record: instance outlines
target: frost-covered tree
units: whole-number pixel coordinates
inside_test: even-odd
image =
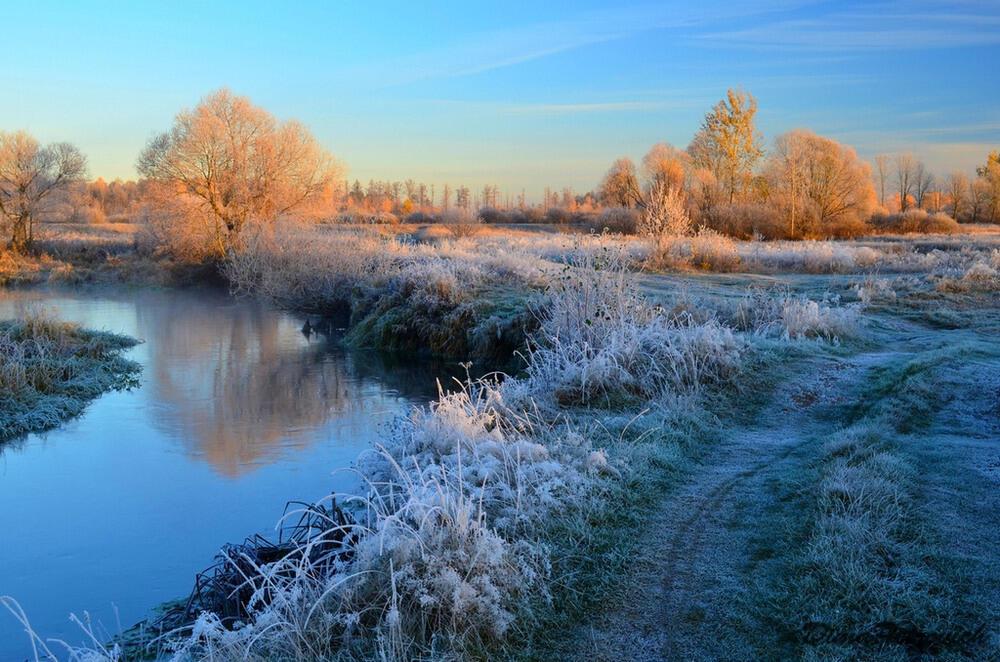
[[[875,171],[877,180],[879,200],[879,204],[882,208],[886,208],[887,195],[886,197],[887,188],[887,184],[890,172],[890,167],[889,156],[884,154],[880,154],[875,157]]]
[[[48,200],[58,191],[66,190],[74,183],[83,179],[87,169],[86,159],[76,147],[68,143],[55,143],[43,147],[25,131],[10,133],[0,131],[0,218],[9,237],[9,246],[14,250],[22,250],[29,247],[34,238],[34,225]]]
[[[171,206],[176,219],[208,227],[214,253],[221,257],[230,251],[248,222],[271,223],[280,216],[303,208],[322,194],[338,171],[334,161],[303,125],[294,121],[280,122],[244,97],[237,96],[224,89],[202,99],[196,108],[178,113],[170,130],[153,138],[139,157],[136,169],[145,177],[162,185],[166,194],[160,201]],[[178,225],[178,231],[205,229],[189,225]]]
[[[981,187],[985,194],[989,220],[993,222],[1000,221],[1000,151],[993,151],[988,155],[986,164],[976,169],[979,179],[982,183]]]
[[[646,194],[642,214],[640,218],[639,232],[648,236],[676,235],[685,235],[691,232],[691,221],[686,208],[684,193],[682,189],[675,187],[662,180],[656,180],[649,188]]]
[[[669,187],[680,190],[685,187],[685,181],[688,164],[688,154],[667,143],[656,143],[647,153],[642,160],[643,174],[649,188],[658,183],[662,183]]]

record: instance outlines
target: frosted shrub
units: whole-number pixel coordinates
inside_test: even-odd
[[[659,239],[648,262],[651,267],[659,269],[698,269],[719,272],[735,272],[740,266],[741,260],[736,241],[707,228],[702,227],[694,236],[689,237],[667,236]]]
[[[860,305],[840,306],[837,300],[814,301],[805,297],[780,294],[760,288],[750,288],[733,315],[736,327],[764,335],[778,335],[787,339],[820,338],[835,341],[855,336],[860,332]]]
[[[527,380],[540,399],[554,398],[557,403],[583,403],[625,397],[648,399],[697,391],[703,385],[728,379],[737,371],[742,347],[729,330],[713,320],[698,325],[688,314],[675,315],[647,303],[637,292],[633,281],[626,272],[620,253],[610,252],[603,259],[579,268],[567,267],[562,276],[550,289],[547,307],[543,313],[538,343],[531,353]]]
[[[640,233],[647,236],[657,237],[663,235],[685,235],[691,232],[691,222],[685,204],[683,192],[677,188],[673,187],[662,181],[656,181],[649,193],[647,205],[642,214],[639,227]]]
[[[802,298],[790,298],[783,301],[780,321],[783,326],[786,337],[793,338],[819,337],[831,340],[836,340],[857,335],[860,323],[858,307],[852,306],[833,306]]]

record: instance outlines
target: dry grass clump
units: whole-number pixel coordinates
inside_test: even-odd
[[[55,321],[43,316],[36,315],[20,320],[0,322],[0,442],[31,432],[49,429],[83,410],[88,402],[107,390],[127,387],[136,383],[139,365],[120,356],[122,351],[136,344],[134,339],[109,333],[84,330],[75,325]]]
[[[576,264],[566,267],[550,286],[539,335],[531,352],[526,383],[534,390],[560,403],[616,402],[624,398],[647,400],[690,393],[706,385],[727,381],[737,373],[743,347],[728,328],[711,319],[699,323],[688,313],[675,314],[649,304],[638,294],[634,281],[627,272],[625,259],[620,251],[610,250],[603,254],[584,253]]]
[[[976,292],[1000,292],[1000,250],[993,250],[989,256],[976,261],[963,272],[960,277],[945,277],[937,285],[938,291],[963,293]]]
[[[794,296],[789,293],[769,289],[751,287],[730,315],[735,328],[763,335],[776,335],[787,340],[811,338],[818,338],[833,342],[858,336],[861,328],[860,313],[860,304],[840,305],[838,298],[828,298],[817,302],[802,296]]]
[[[735,272],[741,267],[741,259],[736,241],[713,230],[702,227],[694,236],[663,236],[658,239],[648,260],[648,265],[655,269],[692,269],[719,272]]]

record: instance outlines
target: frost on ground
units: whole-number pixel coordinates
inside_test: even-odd
[[[1000,412],[996,404],[1000,346],[988,328],[941,330],[898,318],[899,309],[881,312],[861,344],[840,348],[800,345],[781,382],[751,425],[735,425],[684,485],[664,496],[645,532],[633,570],[607,598],[608,608],[588,619],[554,650],[553,658],[598,660],[755,659],[861,660],[994,659],[1000,652],[1000,574],[996,479],[989,467],[996,462]],[[997,315],[996,303],[981,299],[978,303]],[[925,305],[940,307],[943,301],[935,299]]]
[[[139,365],[120,356],[122,352],[137,343],[133,339],[109,333],[89,331],[72,324],[62,323],[41,315],[33,315],[21,320],[0,321],[0,443],[30,432],[46,430],[81,412],[91,400],[108,390],[127,387],[136,383]]]
[[[246,620],[235,627],[210,612],[155,642],[163,656],[178,659],[483,659],[523,654],[543,659],[761,659],[780,649],[783,658],[852,659],[919,654],[926,641],[962,639],[946,651],[956,660],[992,650],[976,628],[999,589],[966,602],[951,587],[960,585],[939,560],[954,558],[926,504],[925,458],[911,449],[944,408],[929,376],[972,354],[927,353],[952,339],[898,315],[903,306],[949,306],[959,294],[933,290],[947,274],[988,282],[997,254],[981,247],[814,244],[724,245],[706,232],[665,247],[605,236],[509,240],[475,236],[422,244],[362,233],[331,235],[312,243],[261,238],[230,264],[234,285],[291,307],[315,310],[349,306],[354,334],[386,344],[406,342],[455,350],[454,336],[473,328],[460,351],[509,331],[510,309],[521,308],[524,369],[512,376],[492,375],[442,390],[438,401],[403,420],[355,467],[367,488],[358,495],[337,495],[354,516],[335,559],[302,554],[257,567]],[[729,277],[725,300],[640,296],[634,271],[650,267],[652,251],[664,249],[690,270],[726,264],[735,251],[739,263],[806,271],[868,274],[859,285],[809,275],[812,290],[852,292],[857,302],[808,295],[795,285],[746,288],[746,277]],[[976,550],[989,550],[998,527],[976,529]],[[990,567],[979,567],[980,588],[1000,585]],[[996,357],[995,341],[986,338],[973,355]],[[869,273],[875,267],[912,279],[905,283]],[[115,658],[116,650],[92,650],[69,655]],[[936,501],[963,513],[968,507],[947,496]],[[961,292],[990,302],[988,290]],[[894,623],[890,640],[882,623]]]

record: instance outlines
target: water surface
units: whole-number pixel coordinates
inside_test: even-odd
[[[100,396],[81,416],[48,433],[27,436],[0,449],[0,593],[17,597],[38,632],[79,644],[84,638],[67,617],[86,612],[108,633],[133,624],[159,603],[187,594],[195,572],[207,566],[220,546],[258,532],[270,534],[288,499],[311,500],[356,486],[353,477],[345,471],[394,418],[435,395],[435,378],[454,367],[391,359],[381,354],[343,351],[333,339],[302,334],[302,320],[252,302],[234,300],[220,292],[127,290],[93,293],[28,290],[0,292],[0,320],[40,309],[85,326],[128,334],[145,341],[126,354],[143,365],[140,388]],[[31,652],[15,619],[0,609],[0,660],[21,659]]]

